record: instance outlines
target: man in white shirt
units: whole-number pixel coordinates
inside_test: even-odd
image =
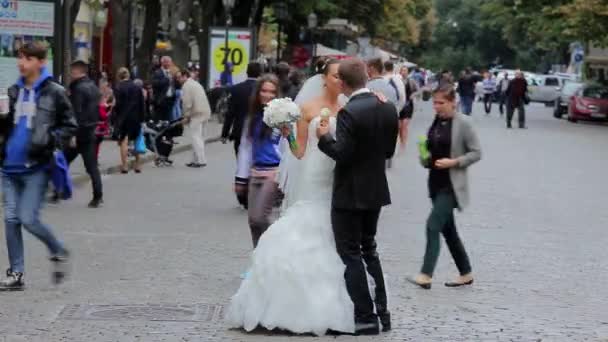
[[[405,86],[403,80],[399,74],[395,74],[394,69],[394,63],[391,61],[384,61],[384,67],[385,71],[384,78],[388,81],[390,86],[394,88],[397,94],[397,102],[398,100],[397,109],[399,113],[404,108],[406,103],[406,99]]]
[[[177,79],[182,85],[182,95],[181,99],[183,114],[183,120],[186,132],[184,133],[192,140],[193,156],[193,161],[185,165],[192,168],[198,168],[205,167],[207,163],[205,152],[205,139],[207,123],[211,115],[211,109],[204,90],[201,84],[191,79],[188,70],[183,70],[177,73]]]

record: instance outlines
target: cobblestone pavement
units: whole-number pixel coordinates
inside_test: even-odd
[[[471,171],[473,207],[458,216],[459,229],[471,256],[476,278],[475,286],[465,289],[446,289],[440,284],[457,273],[445,247],[442,251],[433,291],[417,290],[404,281],[406,276],[416,273],[421,264],[424,244],[424,223],[430,207],[426,194],[426,172],[416,164],[414,138],[427,129],[431,115],[417,113],[407,154],[398,158],[389,174],[395,203],[382,216],[379,240],[389,288],[394,330],[377,338],[349,337],[299,337],[261,332],[250,334],[227,329],[222,320],[223,308],[240,283],[239,274],[246,269],[250,250],[250,239],[244,211],[237,208],[231,192],[234,159],[229,145],[214,144],[209,147],[210,166],[200,171],[183,168],[187,155],[178,155],[175,169],[145,168],[143,175],[114,175],[106,178],[106,206],[100,210],[86,209],[88,186],[78,191],[73,201],[46,209],[45,218],[66,241],[74,254],[73,274],[69,283],[57,288],[50,285],[49,269],[42,246],[30,237],[26,238],[28,291],[20,293],[0,293],[0,341],[143,341],[489,341],[608,341],[608,249],[607,170],[608,127],[594,124],[573,124],[553,119],[549,109],[535,105],[529,108],[529,130],[506,130],[496,112],[487,118],[476,107],[475,121],[484,149],[484,160]],[[0,243],[1,260],[5,263],[6,247]]]

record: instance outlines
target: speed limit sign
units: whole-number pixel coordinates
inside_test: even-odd
[[[220,78],[225,69],[226,61],[232,65],[232,76],[233,84],[239,83],[247,79],[246,71],[247,67],[251,59],[251,53],[252,37],[251,30],[247,29],[230,29],[228,37],[228,48],[226,48],[225,37],[225,29],[219,28],[215,28],[211,30],[210,44],[209,75],[209,82],[208,87],[213,88],[221,85]]]

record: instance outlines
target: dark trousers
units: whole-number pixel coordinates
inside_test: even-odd
[[[239,137],[234,139],[233,143],[235,155],[236,156],[238,157],[238,154],[240,146],[241,138]]]
[[[523,101],[519,101],[518,103],[513,104],[509,103],[507,107],[507,119],[506,117],[508,127],[511,127],[513,117],[516,109],[518,110],[518,119],[519,127],[525,127],[526,118],[525,111],[525,105]]]
[[[461,275],[465,275],[471,272],[471,268],[468,256],[460,239],[455,225],[454,210],[457,206],[457,201],[452,190],[441,190],[433,199],[433,207],[427,222],[426,232],[427,236],[426,253],[425,251],[424,262],[420,272],[432,277],[436,266],[440,251],[440,233],[444,236],[447,245]]]
[[[367,273],[373,278],[376,284],[375,288],[377,312],[381,314],[387,310],[387,299],[385,283],[381,263],[377,252],[376,235],[380,209],[367,211],[363,210],[345,210],[333,208],[331,215],[332,225],[338,253],[346,266],[345,275],[347,290],[354,304],[355,321],[363,323],[376,321],[377,317],[374,311],[374,305],[369,290],[367,279]],[[367,265],[367,272],[363,262]]]
[[[472,111],[472,108],[475,97],[473,96],[461,96],[460,99],[461,103],[461,107],[462,113],[467,115],[471,115]]]
[[[491,113],[492,103],[493,94],[484,94],[483,103],[484,101],[484,107],[486,114],[490,114]]]
[[[505,114],[504,113],[505,108],[507,105],[507,96],[505,92],[501,92],[500,95],[499,110],[501,115]]]
[[[276,174],[269,174],[266,176],[252,176],[249,181],[248,204],[248,219],[254,248],[256,247],[262,234],[267,230],[271,223],[271,216],[278,192],[278,185],[275,180]]]
[[[93,199],[101,199],[103,195],[101,176],[98,166],[98,162],[96,148],[97,150],[97,138],[95,135],[95,127],[89,128],[80,128],[76,135],[76,148],[69,148],[64,152],[69,165],[79,154],[82,157],[87,174],[90,176],[93,189]]]

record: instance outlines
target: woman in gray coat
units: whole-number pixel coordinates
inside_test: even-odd
[[[455,281],[446,283],[447,287],[456,287],[473,284],[473,277],[469,259],[456,228],[454,216],[454,209],[462,210],[469,204],[469,193],[467,173],[467,168],[481,159],[481,148],[470,118],[456,112],[456,94],[453,86],[445,84],[433,91],[433,107],[437,114],[433,123],[428,132],[428,137],[427,141],[430,157],[421,161],[429,170],[428,188],[433,207],[428,219],[426,228],[427,240],[424,262],[420,274],[409,281],[425,289],[430,289],[434,270],[439,256],[440,246],[440,235],[442,234],[458,268],[460,275]]]

